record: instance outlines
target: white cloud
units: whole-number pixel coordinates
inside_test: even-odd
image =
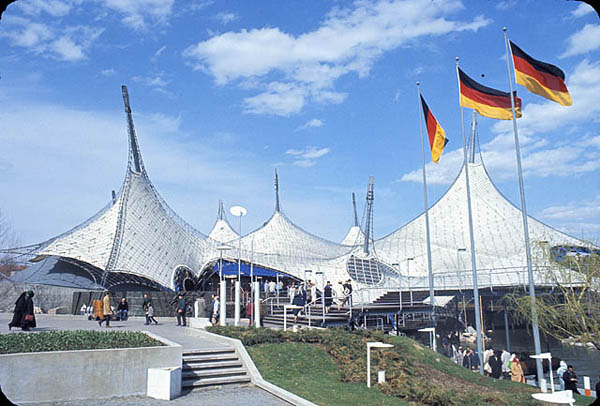
[[[298,131],[310,128],[317,128],[322,127],[324,126],[324,122],[322,120],[318,119],[311,119],[303,125],[297,128],[296,131]]]
[[[548,177],[552,176],[561,177],[592,172],[600,169],[600,135],[579,130],[578,125],[596,121],[600,113],[600,104],[597,99],[600,92],[600,63],[583,60],[568,77],[568,87],[573,99],[573,106],[565,107],[553,102],[528,103],[523,110],[523,118],[518,120],[518,125],[524,176]],[[516,161],[512,128],[512,121],[497,121],[491,128],[497,135],[488,142],[480,146],[486,167],[495,173],[498,180],[508,179],[516,176]],[[450,184],[463,161],[462,148],[445,151],[439,164],[427,163],[427,182],[433,184]],[[422,182],[421,168],[402,175],[400,181]],[[563,138],[556,140],[550,135],[555,131],[562,134],[569,130],[568,141]],[[452,139],[447,147],[457,148]]]
[[[148,29],[148,24],[164,24],[172,12],[174,0],[100,0],[105,6],[122,14],[122,23],[132,29],[138,31],[144,31]]]
[[[165,46],[167,45],[163,46],[156,51],[154,55],[154,58],[158,58],[166,49],[167,47]]]
[[[450,21],[445,16],[464,8],[461,2],[456,0],[433,4],[415,0],[396,1],[392,0],[357,1],[349,8],[334,8],[316,30],[295,36],[276,27],[260,28],[220,34],[187,48],[183,54],[195,69],[211,74],[218,85],[225,85],[234,81],[259,80],[267,91],[246,99],[247,111],[263,114],[287,115],[299,112],[308,100],[320,103],[341,103],[347,95],[333,90],[335,81],[346,74],[354,73],[361,77],[368,75],[373,64],[385,52],[410,43],[420,37],[438,35],[469,30],[475,31],[491,22],[480,15],[471,21]],[[280,99],[288,103],[283,109],[271,101]],[[277,92],[269,86],[276,83]],[[290,99],[283,93],[292,93]]]
[[[246,113],[263,114],[271,114],[283,116],[288,116],[301,110],[305,101],[305,89],[290,83],[271,82],[267,86],[267,90],[255,96],[244,99],[244,109]]]
[[[503,0],[499,2],[498,2],[496,6],[496,9],[504,11],[513,8],[517,3],[517,1],[515,0]]]
[[[108,68],[101,71],[101,73],[102,75],[107,77],[114,76],[116,74],[116,70],[112,68]]]
[[[239,16],[234,13],[228,12],[220,12],[214,17],[218,20],[223,24],[225,25],[235,21],[239,19]]]
[[[149,87],[156,88],[162,88],[168,85],[169,81],[164,79],[161,74],[156,76],[132,76],[132,80],[136,82],[141,83]]]
[[[596,219],[600,218],[600,194],[591,200],[579,200],[570,202],[564,205],[551,206],[541,211],[540,217],[548,219],[567,220],[572,220],[581,221],[589,219]]]
[[[26,48],[34,53],[52,57],[56,59],[73,62],[82,60],[87,58],[87,51],[104,30],[100,28],[95,28],[87,26],[68,26],[59,30],[54,29],[47,25],[33,22],[25,18],[17,17],[13,17],[7,25],[8,29],[2,33],[0,35],[9,38],[11,45]]]
[[[74,5],[81,4],[81,0],[28,0],[26,1],[20,1],[15,4],[27,15],[38,16],[43,13],[46,13],[54,17],[60,17],[68,15]]]
[[[561,56],[562,58],[586,53],[600,48],[600,25],[596,24],[586,24],[583,28],[572,35],[567,40],[567,49]]]
[[[576,9],[572,11],[571,15],[576,18],[581,17],[594,12],[594,9],[589,5],[583,2],[581,2]]]
[[[322,157],[330,152],[330,148],[320,148],[312,146],[308,146],[303,149],[289,149],[284,153],[287,155],[293,156],[295,159],[292,164],[296,166],[303,167],[310,167],[316,165],[316,160]]]

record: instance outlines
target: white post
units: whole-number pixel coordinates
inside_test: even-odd
[[[371,347],[368,343],[367,345],[367,387],[369,388],[371,387],[370,378],[370,351]]]
[[[259,327],[261,322],[260,319],[260,300],[259,287],[259,283],[260,282],[257,281],[253,282],[255,295],[254,293],[254,323],[256,327]]]
[[[239,327],[240,323],[240,280],[238,279],[239,280],[235,280],[234,286],[235,290],[235,300],[234,319],[234,325]]]
[[[590,377],[588,376],[584,376],[584,386],[585,396],[591,397],[591,394]],[[595,397],[600,398],[600,394],[597,393]]]
[[[226,283],[226,279],[222,278],[220,282],[220,317],[219,322],[220,326],[226,326],[226,302],[227,298]]]
[[[286,331],[287,329],[287,313],[288,305],[284,305],[284,318],[283,331]]]

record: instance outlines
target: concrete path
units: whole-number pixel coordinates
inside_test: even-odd
[[[41,331],[76,330],[123,331],[148,331],[168,339],[182,345],[184,351],[188,349],[205,349],[222,348],[226,346],[218,342],[204,338],[200,340],[194,334],[194,330],[190,328],[177,326],[174,318],[156,318],[160,325],[144,325],[145,318],[141,317],[132,317],[123,322],[119,321],[111,321],[110,329],[104,326],[99,326],[97,321],[89,321],[84,316],[64,315],[53,315],[41,314],[36,316],[37,328],[31,330],[32,332]],[[4,313],[0,313],[0,334],[9,333],[8,324],[12,318],[12,314]],[[12,330],[14,332],[22,332],[17,328]]]
[[[184,394],[180,397],[171,401],[159,400],[141,396],[136,396],[120,398],[93,399],[82,401],[39,403],[30,403],[27,405],[44,406],[78,406],[82,405],[89,406],[127,406],[131,405],[148,406],[164,406],[168,405],[179,406],[197,405],[208,406],[248,406],[252,405],[269,406],[278,406],[285,405],[289,406],[289,404],[278,399],[261,389],[251,386],[224,386],[218,389],[213,389],[195,390]]]
[[[198,334],[195,329],[177,326],[175,318],[156,318],[160,325],[144,325],[145,317],[132,317],[123,322],[117,321],[111,322],[111,327],[99,326],[96,321],[89,321],[85,316],[63,315],[51,315],[41,314],[36,316],[37,328],[31,330],[31,333],[42,331],[77,330],[120,331],[149,331],[181,345],[184,350],[199,349],[232,348],[228,345]],[[181,397],[169,402],[154,399],[143,396],[136,396],[120,398],[95,399],[53,403],[28,403],[29,405],[46,406],[55,406],[62,405],[73,406],[83,404],[87,406],[102,406],[109,405],[114,406],[137,405],[146,406],[171,405],[178,406],[189,405],[246,406],[250,405],[273,406],[290,405],[261,389],[252,385],[237,385],[235,386],[224,386],[213,389],[201,389],[185,392]],[[6,313],[0,313],[0,334],[7,334],[20,333],[20,329],[16,328],[9,332],[8,324],[12,318],[12,314]]]

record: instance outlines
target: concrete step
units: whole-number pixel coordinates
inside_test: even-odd
[[[250,383],[250,377],[246,376],[234,376],[230,377],[221,377],[193,379],[184,379],[182,382],[182,388],[192,388],[212,386],[219,385],[224,385],[237,384]]]
[[[182,372],[182,379],[199,378],[206,378],[232,376],[246,376],[247,374],[245,368],[239,367],[235,368],[222,368],[211,370],[189,370]]]
[[[184,362],[182,369],[183,371],[192,370],[206,370],[218,368],[237,367],[241,367],[242,363],[237,359],[233,361],[219,361],[211,362],[209,361],[197,363],[189,363]]]
[[[183,364],[190,364],[210,362],[229,361],[238,360],[238,357],[236,353],[232,352],[233,353],[215,354],[208,354],[188,356],[183,357]]]
[[[210,355],[215,355],[224,354],[235,353],[235,349],[233,348],[224,347],[222,348],[202,349],[198,349],[186,350],[182,352],[183,357],[191,356]]]

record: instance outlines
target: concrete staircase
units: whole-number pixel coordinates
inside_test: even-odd
[[[291,329],[294,324],[304,326],[322,327],[329,326],[345,326],[348,321],[348,313],[349,309],[344,307],[339,311],[337,310],[337,306],[332,306],[329,313],[325,314],[325,325],[323,325],[322,309],[322,305],[315,305],[311,307],[311,311],[310,324],[308,315],[303,312],[299,317],[297,322],[294,323],[294,315],[289,309],[287,316],[287,327]],[[273,310],[273,313],[262,318],[263,325],[266,327],[283,327],[284,323],[283,307],[278,307]]]
[[[182,389],[188,389],[221,385],[250,383],[250,377],[247,372],[234,348],[217,348],[219,349],[189,350],[183,352],[182,379]]]

